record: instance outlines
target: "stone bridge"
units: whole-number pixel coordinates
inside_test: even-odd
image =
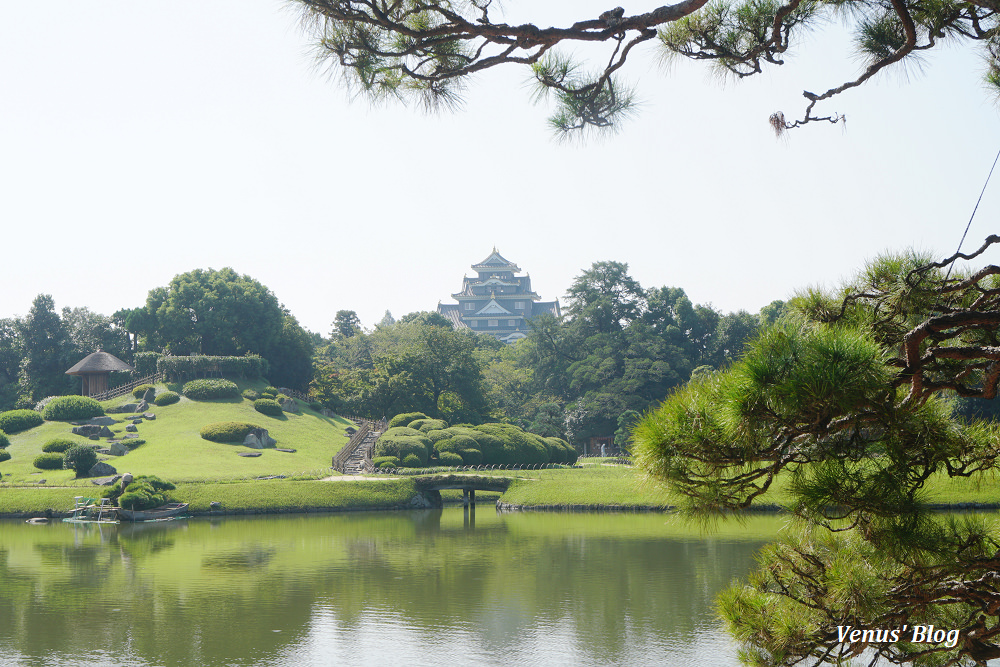
[[[427,501],[430,506],[438,508],[442,506],[442,501],[440,491],[448,489],[463,489],[463,505],[475,506],[475,490],[505,492],[511,483],[511,478],[490,476],[446,474],[440,475],[423,476],[415,478],[416,489]]]

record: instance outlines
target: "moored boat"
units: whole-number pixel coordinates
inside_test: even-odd
[[[188,503],[169,503],[155,508],[144,510],[130,510],[122,508],[117,508],[117,513],[120,519],[128,521],[151,521],[167,519],[180,518],[185,515],[188,508]]]
[[[107,523],[114,524],[118,523],[116,508],[112,506],[109,499],[105,498],[97,499],[79,496],[74,498],[74,507],[70,512],[70,517],[63,518],[63,522],[78,523]]]

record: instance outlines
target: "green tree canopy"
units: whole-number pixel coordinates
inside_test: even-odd
[[[17,326],[21,349],[23,354],[20,366],[20,382],[22,389],[34,401],[52,395],[60,395],[73,392],[73,379],[64,373],[79,359],[74,359],[74,349],[67,330],[55,309],[54,301],[51,295],[40,294],[36,297],[28,314]]]
[[[854,52],[863,70],[851,81],[817,82],[804,92],[806,110],[800,119],[789,123],[781,111],[771,115],[772,126],[779,132],[811,121],[840,121],[838,113],[820,114],[815,105],[863,83],[885,70],[902,70],[919,60],[919,55],[944,43],[969,45],[977,43],[986,61],[986,83],[1000,90],[1000,50],[996,35],[1000,5],[996,0],[929,2],[918,0],[856,0],[848,6],[838,0],[686,0],[629,14],[620,6],[594,16],[568,7],[565,22],[554,26],[529,21],[505,24],[501,8],[488,0],[401,0],[393,3],[368,0],[296,0],[317,40],[320,57],[342,69],[349,87],[375,100],[416,98],[427,108],[456,105],[468,78],[486,69],[513,64],[530,67],[538,99],[553,95],[558,106],[549,123],[561,134],[588,128],[609,128],[636,110],[635,94],[619,77],[634,49],[647,42],[655,44],[663,56],[707,61],[723,75],[740,80],[784,63],[804,35],[829,21],[847,22]],[[585,44],[595,58],[588,62],[568,53]]]
[[[994,423],[968,422],[956,417],[948,394],[995,398],[1000,377],[1000,267],[991,265],[976,271],[946,272],[957,259],[975,259],[1000,239],[992,235],[977,252],[936,263],[917,253],[880,256],[838,292],[805,291],[790,301],[786,315],[752,341],[743,357],[722,372],[703,374],[644,417],[633,433],[637,462],[650,474],[665,481],[697,512],[728,512],[765,499],[777,484],[786,485],[802,527],[763,553],[760,569],[746,585],[737,584],[722,597],[721,609],[748,662],[757,665],[841,664],[863,647],[891,663],[970,665],[1000,656],[1000,605],[995,582],[1000,563],[1000,537],[981,520],[930,518],[925,486],[933,477],[974,478],[995,472],[1000,449],[1000,427]],[[957,644],[913,644],[909,632],[898,642],[858,644],[845,641],[837,628],[896,629],[928,625],[961,631]]]

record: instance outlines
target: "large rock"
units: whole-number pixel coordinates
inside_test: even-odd
[[[126,431],[132,433],[137,432],[137,426],[134,424],[127,424],[125,428]]]
[[[114,433],[106,426],[102,426],[98,433],[99,437],[106,438],[114,438]]]
[[[144,394],[141,400],[147,404],[153,402],[156,392],[154,388],[149,388]]]
[[[147,412],[143,414],[143,417],[147,420],[154,420],[157,418],[156,417],[155,413],[153,413]]]
[[[277,444],[276,440],[269,436],[268,430],[261,428],[250,430],[244,441],[244,446],[250,447],[255,449],[272,448]]]
[[[133,413],[137,412],[138,403],[130,403],[114,408],[110,408],[105,411],[112,413]]]
[[[296,400],[291,398],[287,398],[281,404],[282,411],[295,413],[299,412],[299,405]]]
[[[102,431],[102,426],[98,425],[84,425],[75,427],[71,430],[73,434],[89,437],[98,435]]]
[[[120,442],[115,442],[110,445],[109,454],[115,456],[123,456],[129,453],[130,450],[128,448],[124,443]]]
[[[98,461],[88,472],[88,477],[104,477],[118,474],[117,470],[112,466],[102,461]]]
[[[88,424],[93,425],[104,426],[108,426],[117,423],[115,419],[111,417],[107,416],[102,416],[100,417],[94,417],[89,420]]]
[[[136,407],[134,411],[137,413],[146,411],[149,407],[148,402],[143,399]]]

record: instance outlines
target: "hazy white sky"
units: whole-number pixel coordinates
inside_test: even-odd
[[[327,333],[337,309],[354,309],[367,327],[383,316],[433,308],[460,288],[462,275],[495,247],[530,273],[536,290],[545,300],[561,296],[577,274],[597,260],[623,260],[643,286],[682,286],[696,303],[711,303],[722,310],[756,309],[807,284],[834,284],[882,249],[914,246],[945,255],[954,251],[1000,145],[997,108],[980,83],[982,63],[969,50],[956,48],[928,57],[923,73],[883,78],[824,107],[848,114],[847,128],[816,124],[777,142],[766,121],[772,111],[801,116],[804,90],[826,90],[857,72],[836,27],[813,34],[787,66],[748,81],[721,86],[701,63],[681,63],[665,71],[651,45],[626,72],[644,102],[640,115],[609,140],[562,144],[553,140],[545,122],[547,108],[530,104],[522,69],[491,73],[473,82],[463,112],[434,116],[400,106],[374,108],[349,96],[314,63],[310,43],[289,6],[279,0],[181,0],[169,3],[51,1],[0,4],[0,317],[25,314],[36,294],[51,293],[58,306],[85,306],[105,314],[144,303],[147,291],[195,268],[232,267],[265,283],[308,329]],[[565,23],[609,8],[591,0],[511,0],[506,4],[511,23],[542,11],[542,22]],[[977,247],[987,234],[1000,231],[1000,182],[987,189],[965,247]]]

